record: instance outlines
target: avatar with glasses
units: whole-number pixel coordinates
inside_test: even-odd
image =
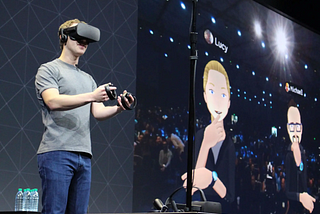
[[[288,148],[286,158],[285,164],[286,172],[286,194],[290,202],[290,206],[289,213],[291,213],[290,210],[294,213],[303,213],[303,208],[307,209],[311,213],[313,212],[315,199],[307,193],[307,180],[306,157],[305,152],[301,144],[301,140],[303,127],[301,121],[300,113],[298,108],[294,105],[289,107],[287,114],[287,121],[288,119],[287,128],[288,134],[290,138],[291,143]]]
[[[302,124],[300,123],[289,123],[287,124],[289,128],[289,132],[295,132],[293,131],[300,132],[301,132]]]

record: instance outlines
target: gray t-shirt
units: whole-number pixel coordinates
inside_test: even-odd
[[[61,150],[66,151],[83,152],[92,155],[91,147],[90,126],[90,113],[91,105],[90,103],[74,109],[65,111],[52,111],[47,107],[42,98],[41,93],[45,90],[51,88],[55,88],[59,90],[59,94],[73,95],[91,92],[95,90],[97,86],[93,78],[88,74],[74,66],[64,62],[59,59],[56,59],[52,61],[41,65],[39,68],[35,78],[35,84],[37,97],[41,107],[42,113],[42,119],[44,126],[44,133],[37,153],[39,154],[51,151]]]
[[[223,142],[223,140],[219,142],[215,145],[216,146],[211,147],[212,152],[214,157],[215,163],[216,164],[218,158],[219,152]]]

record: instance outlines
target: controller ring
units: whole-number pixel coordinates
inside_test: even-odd
[[[115,100],[117,98],[117,94],[115,90],[111,90],[110,87],[110,86],[114,86],[113,85],[112,83],[108,83],[107,85],[106,83],[105,90],[110,100]]]
[[[123,107],[127,110],[133,110],[136,106],[137,102],[137,98],[129,92],[126,93],[122,95],[121,96],[121,103]],[[130,101],[132,101],[130,97],[129,96],[130,94],[133,98],[133,103],[129,106],[128,107],[125,99],[126,98]]]

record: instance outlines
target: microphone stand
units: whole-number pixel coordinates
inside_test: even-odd
[[[199,0],[192,0],[193,7],[192,9],[190,31],[191,54],[190,55],[190,82],[189,97],[190,95],[189,102],[189,114],[188,137],[188,146],[187,179],[187,186],[186,205],[187,211],[192,211],[192,197],[193,179],[193,175],[192,171],[193,167],[193,154],[194,146],[195,124],[195,81],[196,69],[196,65],[198,58],[198,53],[196,49],[197,37],[198,33],[196,31],[196,18],[197,14],[196,5]]]

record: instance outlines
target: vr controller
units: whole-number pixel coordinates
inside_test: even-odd
[[[86,24],[82,23],[78,23],[77,25],[72,27],[61,29],[60,28],[59,35],[61,35],[61,40],[62,42],[66,42],[67,40],[67,36],[68,36],[73,40],[86,40],[88,43],[97,42],[100,40],[100,30],[97,28],[93,26]]]
[[[137,98],[129,92],[126,92],[120,96],[121,98],[121,103],[123,107],[127,110],[133,110],[136,106],[137,102]],[[111,83],[107,83],[105,87],[106,92],[110,100],[115,100],[117,98],[117,94],[115,90],[111,90],[109,87],[114,85]],[[127,104],[126,99],[130,102],[132,102],[132,103],[129,107]],[[133,101],[132,98],[130,96],[130,94],[133,98]],[[119,107],[119,104],[118,105]]]

